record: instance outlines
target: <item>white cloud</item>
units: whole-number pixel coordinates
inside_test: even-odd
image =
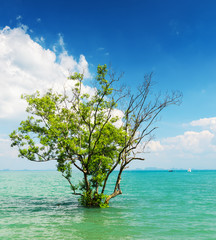
[[[112,117],[118,117],[118,119],[114,124],[115,127],[120,128],[123,124],[122,117],[123,119],[124,115],[123,111],[122,111],[118,109],[113,109],[111,113]]]
[[[162,141],[162,145],[163,145],[165,150],[173,150],[185,152],[196,153],[201,153],[214,150],[215,148],[213,144],[212,143],[213,137],[214,139],[214,134],[208,131],[209,130],[205,130],[200,132],[188,131],[183,134],[184,135],[180,135],[173,137],[167,138]]]
[[[211,117],[213,118],[204,118],[197,120],[191,122],[190,125],[192,126],[196,126],[210,129],[212,131],[216,132],[216,117]]]
[[[215,169],[216,164],[215,160],[216,152],[216,118],[215,117],[211,118],[206,118],[195,120],[184,126],[187,127],[189,126],[203,128],[199,131],[186,131],[182,134],[172,137],[163,138],[158,141],[152,141],[148,144],[146,149],[147,153],[150,152],[150,154],[144,155],[147,161],[145,166],[154,166],[164,168],[188,168],[188,167],[200,169]]]
[[[171,156],[179,155],[181,152],[181,156],[185,156],[191,153],[191,158],[195,154],[204,154],[215,153],[216,149],[215,141],[216,141],[215,135],[216,129],[216,117],[211,118],[205,118],[197,120],[192,121],[189,125],[195,127],[201,127],[204,129],[201,131],[185,131],[182,135],[178,135],[174,137],[170,137],[162,139],[159,141],[151,141],[148,145],[147,149],[151,152],[159,153],[163,151],[165,153]]]
[[[154,152],[159,152],[164,150],[164,148],[161,144],[160,141],[150,141],[147,145],[147,151]]]
[[[216,164],[215,159],[216,150],[215,139],[215,135],[208,130],[204,130],[199,132],[191,131],[187,131],[181,135],[178,135],[174,137],[170,137],[162,139],[159,141],[152,141],[147,145],[146,152],[143,156],[146,160],[143,164],[142,168],[149,167],[157,167],[167,169],[178,168],[185,169],[189,168],[204,169],[215,169]]]
[[[22,25],[22,26],[12,29],[10,27],[6,27],[0,31],[0,118],[11,118],[23,113],[26,106],[20,98],[21,93],[32,93],[36,90],[43,90],[51,87],[58,88],[62,86],[69,74],[77,71],[85,74],[85,77],[91,77],[88,68],[88,63],[82,54],[78,62],[71,56],[67,52],[64,48],[63,38],[60,36],[59,44],[60,44],[63,50],[59,55],[49,49],[45,49],[38,43],[32,40],[27,32],[27,26]]]

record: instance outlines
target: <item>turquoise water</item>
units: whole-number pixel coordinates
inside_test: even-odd
[[[130,171],[123,173],[122,184],[123,195],[117,197],[110,202],[110,208],[104,209],[87,209],[79,206],[77,198],[71,195],[67,182],[63,179],[59,173],[50,171],[12,171],[6,172],[0,171],[0,239],[66,239],[183,239],[216,239],[216,171],[193,171],[192,173],[182,172],[162,172]],[[114,173],[108,187],[111,189],[112,183],[114,180]]]

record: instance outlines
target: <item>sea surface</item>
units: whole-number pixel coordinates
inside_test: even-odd
[[[103,239],[188,239],[216,239],[216,171],[193,171],[190,173],[183,171],[170,172],[166,171],[130,171],[124,172],[121,183],[123,194],[110,201],[110,207],[105,209],[88,209],[80,206],[77,197],[72,195],[69,187],[66,181],[59,172],[51,171],[0,171],[0,240],[18,239],[22,240],[29,239]],[[112,191],[115,178],[117,173],[114,173],[108,185],[108,192]],[[76,179],[80,177],[79,173],[75,173]]]

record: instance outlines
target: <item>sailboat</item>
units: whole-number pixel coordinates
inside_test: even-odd
[[[190,167],[187,171],[187,172],[191,172],[191,168]]]

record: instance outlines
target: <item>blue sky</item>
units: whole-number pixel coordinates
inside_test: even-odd
[[[89,1],[85,0],[81,1],[65,0],[58,1],[38,0],[2,0],[0,10],[0,133],[0,169],[46,169],[55,168],[53,163],[44,164],[32,163],[22,159],[17,159],[17,152],[9,147],[8,135],[25,116],[23,103],[19,101],[19,96],[23,91],[29,93],[49,86],[62,80],[67,74],[67,69],[74,70],[85,68],[87,76],[94,76],[95,69],[98,64],[111,64],[116,72],[124,72],[122,82],[133,89],[142,81],[144,75],[153,71],[153,79],[156,83],[155,91],[179,90],[184,94],[183,102],[180,107],[172,106],[162,113],[160,122],[158,122],[159,129],[155,133],[155,139],[149,146],[150,153],[146,153],[146,161],[132,164],[131,169],[136,168],[156,167],[161,168],[181,168],[216,169],[216,96],[215,92],[216,86],[216,16],[216,1],[184,0],[180,1],[162,0]]]

